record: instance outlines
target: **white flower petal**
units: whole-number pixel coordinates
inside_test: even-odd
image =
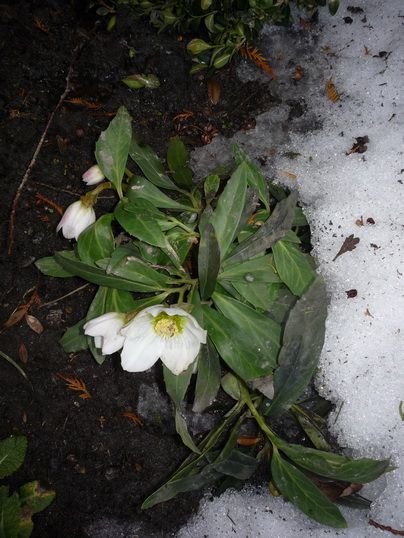
[[[94,344],[96,348],[101,349],[103,344],[103,337],[101,336],[94,336]]]
[[[162,344],[159,338],[157,338],[154,332],[151,329],[141,338],[134,339],[126,337],[121,355],[121,363],[124,370],[131,372],[140,372],[149,369],[158,359],[162,350]]]
[[[110,338],[106,338],[102,339],[104,340],[102,347],[102,352],[105,356],[106,355],[112,354],[120,350],[123,347],[125,340],[124,336],[116,335]]]
[[[98,165],[94,165],[88,169],[82,176],[83,181],[88,185],[92,185],[100,183],[104,179],[104,175]]]
[[[166,342],[160,358],[167,368],[171,370],[175,375],[179,375],[182,372],[187,369],[190,364],[195,360],[199,352],[200,346],[200,342],[187,332],[184,332],[183,334]]]
[[[148,331],[152,329],[151,318],[149,314],[143,315],[143,317],[140,313],[132,320],[125,326],[120,331],[123,336],[133,339],[140,338]]]
[[[89,207],[79,200],[68,206],[57,227],[57,232],[61,229],[64,236],[68,239],[77,239],[81,232],[85,230],[87,227],[95,222],[96,216],[93,207]]]

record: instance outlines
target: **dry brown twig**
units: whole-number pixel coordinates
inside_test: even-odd
[[[48,121],[36,147],[30,162],[16,191],[12,204],[9,223],[8,243],[7,254],[10,256],[12,252],[14,241],[15,218],[16,216],[17,206],[23,190],[37,161],[38,156],[44,143],[49,129],[57,112],[71,90],[72,88],[72,84],[73,66],[81,49],[84,44],[83,40],[74,50],[73,55],[73,59],[68,70],[66,78],[66,86],[57,103],[50,115]]]

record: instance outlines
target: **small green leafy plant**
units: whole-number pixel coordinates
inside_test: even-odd
[[[187,491],[219,483],[222,488],[250,478],[259,466],[271,473],[272,491],[278,491],[313,519],[330,526],[343,527],[347,525],[336,504],[323,493],[324,485],[332,481],[347,486],[370,482],[389,469],[389,462],[366,459],[355,460],[334,453],[322,431],[324,424],[320,416],[301,399],[316,370],[324,339],[327,299],[323,280],[315,274],[313,259],[302,250],[309,229],[294,192],[288,195],[282,188],[266,181],[259,169],[238,146],[233,149],[234,171],[224,178],[212,171],[199,186],[194,184],[186,148],[178,137],[170,139],[165,166],[151,148],[133,136],[129,113],[122,107],[98,140],[95,153],[97,164],[83,175],[85,182],[97,186],[68,208],[58,227],[66,237],[78,239],[74,248],[37,261],[36,266],[47,275],[55,277],[77,276],[99,286],[85,318],[66,331],[61,342],[67,353],[89,348],[97,362],[102,363],[106,355],[121,350],[122,367],[130,373],[148,369],[161,357],[166,389],[174,404],[176,430],[191,453],[175,474],[143,503],[145,509]],[[230,401],[217,425],[202,439],[196,440],[189,433],[184,413],[187,401],[193,398],[193,412],[203,413],[214,401],[220,390],[226,392]],[[280,418],[298,423],[308,439],[307,447],[287,442],[277,433]],[[111,188],[117,192],[117,203],[113,211],[96,218],[93,206],[100,191]],[[243,433],[253,426],[257,442],[243,443]],[[360,505],[363,501],[359,496],[346,493],[344,499]]]
[[[129,4],[137,17],[148,17],[151,24],[160,31],[171,29],[181,33],[203,34],[207,36],[205,39],[195,38],[188,45],[188,50],[193,57],[194,65],[191,72],[196,72],[208,68],[219,69],[227,65],[234,55],[241,47],[255,38],[265,22],[273,22],[277,24],[288,24],[292,21],[291,4],[295,4],[298,9],[303,9],[312,14],[321,6],[327,5],[330,12],[335,15],[339,5],[339,0],[296,0],[292,2],[285,0],[276,1],[272,0],[159,0],[155,1],[139,0],[118,0],[118,3]]]
[[[38,481],[33,481],[21,486],[15,493],[10,494],[8,485],[0,485],[0,538],[27,538],[31,535],[33,528],[32,515],[45,509],[51,504],[55,496],[55,492],[48,490],[42,488]],[[0,479],[7,477],[14,473],[22,464],[25,458],[27,443],[25,436],[11,436],[0,441]]]

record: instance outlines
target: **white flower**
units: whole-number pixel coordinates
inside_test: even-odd
[[[126,337],[121,354],[122,368],[130,372],[140,372],[148,369],[160,358],[168,369],[177,375],[184,371],[195,359],[198,355],[201,343],[206,344],[206,331],[201,328],[195,318],[181,308],[168,308],[161,305],[156,305],[144,309],[137,315],[120,331]]]
[[[94,341],[95,347],[101,349],[103,354],[111,354],[121,349],[124,343],[125,337],[120,332],[125,323],[126,315],[118,312],[110,312],[93,319],[84,324],[84,330],[85,334],[94,337]]]
[[[75,238],[77,241],[79,234],[96,221],[96,216],[93,207],[86,204],[80,199],[69,206],[66,210],[57,227],[57,232],[61,229],[65,238],[70,239]]]
[[[88,169],[82,176],[83,181],[88,185],[92,185],[97,184],[104,180],[105,177],[100,168],[98,165],[94,165]]]

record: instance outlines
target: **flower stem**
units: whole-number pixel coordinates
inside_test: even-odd
[[[252,400],[249,392],[247,388],[243,382],[239,380],[240,388],[242,396],[251,413],[256,421],[260,428],[267,437],[274,447],[279,441],[278,437],[272,431],[268,426],[264,418],[258,411],[255,405]],[[263,401],[263,397],[260,397],[258,401],[260,405]]]

